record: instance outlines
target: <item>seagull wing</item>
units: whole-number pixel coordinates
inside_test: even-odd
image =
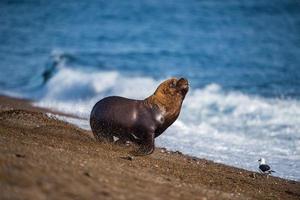
[[[271,169],[269,165],[263,164],[259,166],[259,168],[262,172],[266,172],[270,170]]]

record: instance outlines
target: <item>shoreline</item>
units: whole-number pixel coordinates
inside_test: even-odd
[[[96,142],[93,137],[91,132],[79,128],[71,124],[48,117],[45,113],[51,113],[65,116],[74,117],[66,114],[32,106],[29,101],[5,96],[0,96],[0,184],[0,188],[6,192],[1,192],[0,197],[4,199],[43,199],[47,197],[72,199],[76,198],[81,199],[99,198],[108,199],[227,199],[300,199],[300,182],[271,176],[268,178],[257,173],[242,169],[221,164],[206,160],[185,155],[179,152],[173,152],[167,151],[163,148],[156,148],[154,153],[148,156],[140,157],[132,157],[129,153],[133,147],[122,147],[114,145]]]

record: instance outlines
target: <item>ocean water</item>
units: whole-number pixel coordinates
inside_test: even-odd
[[[141,99],[152,94],[159,83],[170,77],[186,77],[190,82],[191,88],[184,102],[180,117],[163,135],[156,139],[156,145],[195,156],[251,170],[257,171],[257,160],[263,156],[276,172],[274,175],[300,181],[300,2],[296,0],[219,1],[215,0],[162,1],[156,0],[136,1],[102,1],[90,0],[82,2],[66,1],[8,0],[0,2],[0,94],[32,99],[38,105],[77,115],[84,119],[78,120],[57,116],[89,130],[88,117],[93,105],[104,96],[115,95]]]

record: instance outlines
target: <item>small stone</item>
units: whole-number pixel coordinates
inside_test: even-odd
[[[179,151],[175,151],[176,154],[182,155],[183,154]]]
[[[197,161],[199,159],[196,157],[192,157],[193,162],[194,161]]]
[[[89,172],[84,172],[83,174],[88,177],[92,177],[91,176]]]
[[[25,155],[23,154],[15,154],[15,156],[21,158],[25,158]]]
[[[125,157],[121,157],[119,158],[131,161],[133,160],[133,157],[131,156],[123,156]]]
[[[251,178],[256,178],[255,173],[253,173],[249,175]]]
[[[163,148],[159,151],[162,153],[166,153],[167,150],[164,148]]]

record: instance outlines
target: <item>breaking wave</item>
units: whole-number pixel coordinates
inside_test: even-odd
[[[162,136],[157,139],[157,145],[198,157],[211,159],[215,161],[252,170],[257,170],[257,158],[266,157],[277,172],[278,176],[295,179],[299,179],[300,172],[296,170],[300,165],[300,102],[296,100],[282,99],[269,99],[256,96],[252,96],[237,92],[225,92],[220,85],[212,83],[200,88],[193,88],[193,84],[184,102],[180,117]],[[40,106],[50,108],[75,115],[86,119],[85,123],[79,120],[77,125],[87,128],[89,115],[93,105],[102,98],[109,95],[125,96],[129,98],[142,99],[152,94],[157,86],[163,80],[156,80],[150,77],[131,77],[123,75],[117,71],[85,71],[65,67],[60,69],[47,83],[43,89],[43,97],[34,104]],[[76,124],[76,119],[71,122]]]

